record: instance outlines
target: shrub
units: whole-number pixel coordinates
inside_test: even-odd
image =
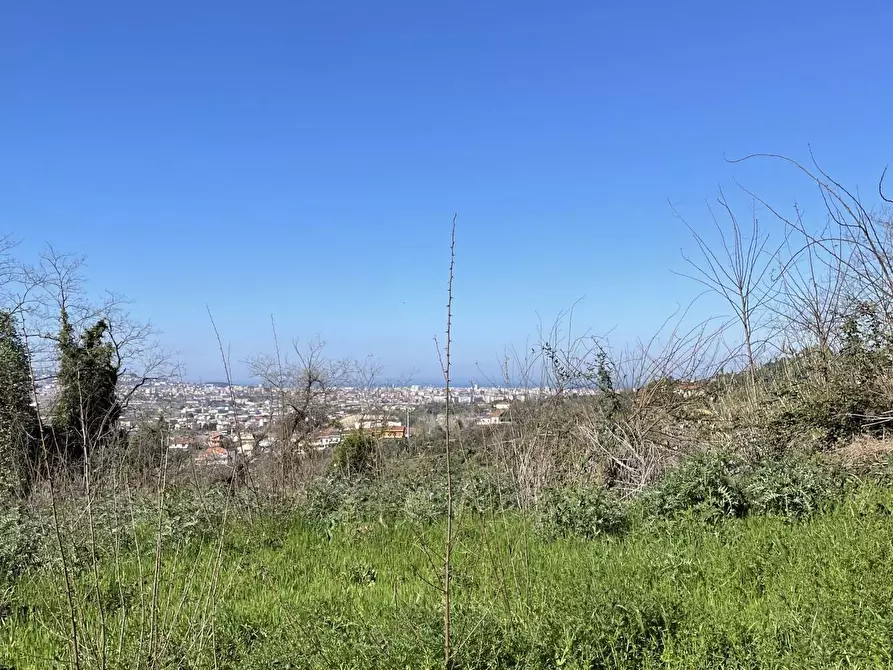
[[[358,477],[348,479],[343,477],[331,477],[317,480],[307,487],[304,494],[303,513],[308,520],[322,522],[330,526],[347,523],[347,524],[375,519],[392,519],[404,512],[404,501],[407,495],[407,488],[403,481],[381,481]]]
[[[823,448],[861,432],[882,432],[884,425],[874,418],[886,415],[891,402],[889,373],[893,362],[893,333],[877,304],[856,302],[846,316],[839,334],[842,347],[832,356],[809,350],[804,350],[784,363],[791,377],[776,393],[776,411],[771,414],[769,424],[770,434],[781,447],[798,442],[804,434],[814,434]]]
[[[340,443],[334,449],[332,457],[332,467],[338,473],[345,476],[358,476],[369,472],[375,464],[376,458],[376,442],[374,436],[358,431],[353,431],[344,437]]]
[[[477,471],[464,478],[460,485],[459,497],[463,508],[474,513],[481,514],[489,512],[499,512],[517,506],[517,488],[508,480],[488,471]]]
[[[447,506],[445,491],[441,488],[428,487],[414,489],[405,496],[402,509],[403,516],[411,521],[419,523],[427,523],[435,521],[445,516]]]
[[[688,514],[713,522],[723,518],[744,516],[747,509],[746,500],[740,480],[740,463],[732,457],[714,453],[706,453],[686,459],[678,467],[667,472],[661,480],[647,494],[648,507],[652,513],[660,516],[672,518]]]
[[[184,489],[173,491],[165,497],[162,534],[166,541],[184,544],[203,543],[217,536],[225,527],[227,519],[233,520],[241,515],[241,510],[248,509],[245,505],[228,501],[229,494],[218,488],[207,490],[201,499],[194,496],[192,492]],[[147,511],[151,519],[154,515],[150,507]],[[155,523],[154,518],[150,523],[150,527],[154,527]]]
[[[561,489],[550,492],[538,507],[537,526],[541,533],[549,537],[569,537],[573,536],[589,539],[605,535],[623,534],[627,527],[627,518],[625,512],[618,501],[603,489],[580,488],[578,489]]]
[[[16,504],[11,504],[0,508],[0,583],[16,578],[27,568],[37,563],[40,552],[40,533],[36,523],[24,514]]]
[[[805,517],[819,510],[825,504],[833,500],[839,490],[838,481],[830,469],[814,460],[800,457],[791,456],[763,463],[747,477],[745,489],[749,508],[752,513],[765,514],[775,514],[791,518]]]
[[[860,417],[874,414],[872,391],[866,387],[861,387],[846,380],[837,378],[826,381],[812,381],[793,386],[776,395],[773,403],[779,407],[770,413],[768,425],[769,440],[781,450],[804,446],[811,447],[806,451],[814,451],[813,445],[822,450],[860,431],[864,422]]]
[[[306,517],[312,521],[330,522],[346,507],[354,507],[356,502],[356,486],[337,478],[328,478],[315,481],[309,485],[305,491],[303,510]]]

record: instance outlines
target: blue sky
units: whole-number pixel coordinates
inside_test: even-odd
[[[388,376],[432,380],[439,371],[432,337],[443,330],[450,217],[458,211],[454,350],[457,380],[492,371],[505,346],[519,343],[580,298],[575,323],[621,340],[649,332],[698,289],[671,271],[683,269],[678,250],[687,240],[668,199],[696,224],[707,223],[704,200],[737,179],[784,205],[809,187],[792,172],[768,163],[732,167],[723,159],[759,150],[806,156],[810,142],[823,164],[848,183],[871,191],[890,156],[893,79],[888,42],[893,9],[889,2],[488,2],[232,2],[75,3],[6,3],[0,13],[0,228],[21,240],[20,254],[34,254],[45,242],[87,256],[91,289],[113,288],[130,296],[136,315],[153,320],[193,377],[222,377],[205,305],[210,306],[235,361],[272,347],[268,317],[274,313],[281,337],[323,335],[333,355],[378,356]]]

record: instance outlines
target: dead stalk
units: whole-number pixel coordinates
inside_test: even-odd
[[[445,383],[446,400],[445,419],[446,496],[447,512],[444,554],[443,587],[444,632],[444,667],[448,670],[453,666],[451,596],[451,566],[454,541],[453,532],[453,502],[451,456],[451,430],[450,426],[451,412],[451,344],[452,322],[453,281],[454,273],[456,217],[454,213],[451,228],[450,256],[446,329],[446,339],[442,366]]]

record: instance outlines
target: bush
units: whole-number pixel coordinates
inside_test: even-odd
[[[858,417],[870,416],[876,413],[870,389],[849,383],[845,380],[833,379],[827,382],[809,381],[792,387],[777,394],[773,403],[780,408],[770,413],[768,425],[769,441],[782,451],[805,446],[807,451],[823,450],[859,432],[863,427],[864,420]]]
[[[883,432],[884,424],[873,419],[887,414],[891,401],[889,372],[893,363],[893,334],[882,311],[875,304],[856,302],[846,317],[839,333],[842,347],[832,358],[807,349],[785,363],[793,377],[776,394],[778,410],[769,419],[770,434],[781,447],[798,442],[804,434],[814,434],[821,447],[827,447],[861,432],[878,433]]]
[[[667,473],[647,495],[647,507],[655,515],[671,518],[691,514],[704,520],[714,522],[724,518],[743,516],[747,510],[746,500],[740,479],[741,464],[735,459],[721,454],[707,453],[689,458]]]
[[[357,486],[336,478],[329,478],[315,481],[306,488],[305,493],[303,511],[305,516],[312,521],[332,522],[346,508],[357,508],[357,497],[356,490]]]
[[[24,514],[18,506],[13,503],[0,509],[0,583],[15,579],[25,570],[38,562],[40,553],[40,534],[39,529],[35,521]]]
[[[759,514],[774,514],[792,518],[804,517],[812,514],[834,499],[840,489],[839,482],[830,469],[814,460],[791,456],[767,462],[762,464],[748,476],[745,490],[750,511]]]
[[[367,473],[374,467],[376,459],[376,442],[374,436],[358,431],[353,431],[344,437],[334,450],[332,457],[332,467],[339,474],[346,476],[357,476]]]
[[[418,488],[408,492],[403,501],[402,515],[410,521],[418,523],[429,523],[444,517],[447,509],[446,494],[443,488]]]
[[[459,488],[459,497],[463,508],[474,513],[481,514],[492,512],[500,512],[517,506],[518,492],[512,482],[491,472],[483,471],[478,471],[470,474],[462,479]]]
[[[359,477],[349,479],[342,477],[331,477],[317,480],[308,486],[305,492],[303,504],[303,515],[310,521],[322,522],[329,526],[333,526],[377,519],[393,519],[404,513],[404,505],[408,488],[402,480],[388,480],[382,481]]]
[[[537,526],[541,533],[549,537],[569,537],[574,536],[586,539],[592,539],[599,536],[621,534],[627,529],[627,517],[619,502],[603,489],[561,489],[550,492],[538,507]]]

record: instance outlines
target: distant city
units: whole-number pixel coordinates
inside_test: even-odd
[[[161,418],[166,423],[170,449],[199,451],[196,461],[216,463],[232,460],[235,451],[250,455],[274,447],[272,438],[267,435],[280,413],[278,391],[261,384],[242,384],[151,381],[141,386],[129,397],[121,423],[124,429],[133,430],[143,422]],[[410,385],[406,386],[338,387],[327,390],[326,425],[309,436],[308,447],[321,451],[338,444],[346,433],[352,430],[374,429],[383,440],[409,438],[416,423],[412,414],[419,408],[443,405],[446,401],[446,387],[431,385]],[[451,388],[451,397],[460,412],[471,425],[489,426],[505,422],[504,414],[512,403],[551,394],[548,388],[505,388],[472,386]],[[54,384],[46,383],[38,389],[40,407],[51,407],[56,391]]]

